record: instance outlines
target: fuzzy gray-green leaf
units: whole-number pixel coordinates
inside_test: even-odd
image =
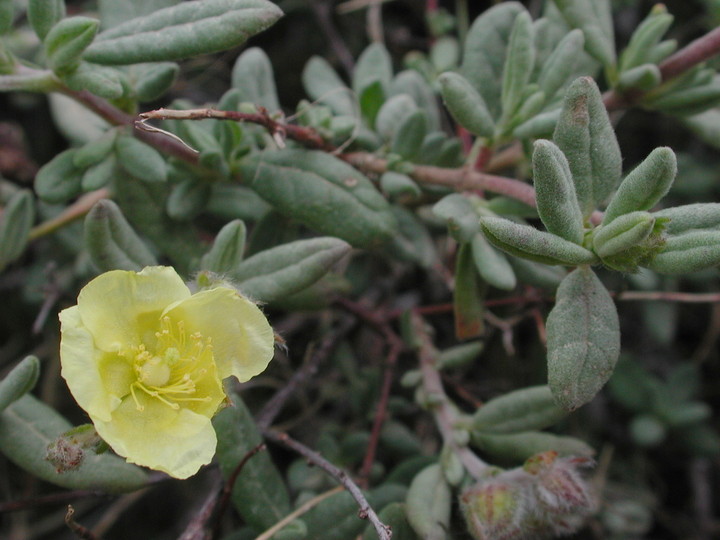
[[[40,363],[37,357],[33,356],[28,356],[14,367],[0,383],[0,413],[7,408],[10,404],[19,399],[34,387],[38,379],[40,372]]]
[[[408,521],[416,533],[422,538],[428,540],[442,540],[446,538],[449,525],[452,502],[452,496],[450,488],[445,479],[440,465],[436,464],[427,467],[415,476],[409,488],[406,500]]]
[[[618,143],[597,85],[590,77],[582,77],[574,81],[568,89],[565,96],[561,115],[556,127],[553,138],[555,143],[563,152],[568,161],[575,185],[575,189],[582,214],[586,218],[614,191],[620,180],[622,169],[622,159]]]
[[[65,17],[66,11],[64,0],[29,0],[27,7],[27,16],[31,26],[41,41],[44,40],[47,34],[56,23]]]
[[[334,70],[327,60],[318,56],[313,56],[304,67],[302,74],[302,82],[305,90],[310,98],[328,106],[337,114],[344,115],[355,115],[356,109],[350,90]]]
[[[556,302],[547,319],[548,377],[549,385],[558,404],[566,410],[574,410],[592,399],[607,381],[612,374],[620,352],[620,332],[617,311],[608,291],[589,267],[581,266],[565,277],[557,292]]]
[[[201,2],[184,2],[123,23],[99,34],[96,41],[85,51],[85,59],[91,62],[106,64],[126,64],[183,59],[198,55],[223,51],[244,43],[247,39],[272,25],[282,14],[281,10],[274,4],[266,0],[205,0]]]
[[[657,218],[667,218],[666,230],[668,234],[677,235],[689,231],[697,229],[713,229],[720,230],[720,203],[697,203],[693,204],[685,205],[660,210],[652,214]]]
[[[508,44],[507,54],[503,70],[501,93],[501,102],[503,114],[506,118],[511,118],[521,103],[524,91],[532,74],[535,59],[534,36],[531,16],[525,11],[521,11],[515,19]]]
[[[85,219],[85,243],[90,257],[95,265],[102,271],[106,271],[118,269],[139,271],[146,266],[151,266],[157,264],[156,259],[129,224],[116,204],[109,200],[102,200],[95,204]]]
[[[480,407],[473,416],[473,429],[487,433],[514,433],[518,432],[543,429],[553,425],[566,416],[567,412],[559,408],[553,399],[550,389],[545,385],[525,388],[508,393],[492,399]]]
[[[454,193],[444,197],[433,206],[433,213],[438,216],[446,220],[450,234],[460,243],[469,243],[480,229],[480,223],[478,215],[468,198],[458,193]]]
[[[654,229],[656,221],[652,214],[642,211],[637,211],[624,214],[607,224],[595,229],[593,239],[593,249],[602,259],[642,245]]]
[[[509,41],[514,22],[519,13],[525,12],[525,8],[518,2],[504,2],[489,9],[476,19],[470,28],[464,46],[463,62],[461,72],[482,96],[492,116],[498,119],[501,109],[502,75]]]
[[[141,180],[148,182],[166,182],[168,171],[166,163],[162,156],[158,151],[146,144],[131,136],[124,135],[119,137],[116,142],[116,150],[119,164],[123,168],[131,175]]]
[[[235,62],[232,72],[232,86],[240,91],[239,100],[243,102],[250,102],[264,107],[271,113],[280,110],[272,65],[266,53],[258,47],[253,47],[243,52]]]
[[[538,140],[535,144],[532,160],[538,214],[548,231],[575,244],[581,244],[583,239],[583,218],[578,203],[573,180],[567,160],[561,150],[550,141]]]
[[[77,16],[60,20],[48,33],[44,42],[48,65],[54,70],[59,70],[77,62],[81,55],[94,39],[99,25],[98,20],[87,17]]]
[[[53,204],[62,203],[79,194],[81,187],[82,170],[74,166],[74,157],[77,150],[71,149],[58,154],[41,168],[36,175],[34,186],[36,194],[41,200]]]
[[[382,43],[372,43],[362,52],[358,58],[353,75],[352,84],[353,90],[359,95],[370,84],[375,81],[379,81],[386,95],[387,94],[393,73],[392,66],[392,61],[390,55],[385,47]]]
[[[482,229],[489,241],[498,248],[511,254],[544,264],[573,266],[583,264],[596,264],[598,260],[595,254],[581,246],[568,241],[553,234],[540,231],[530,226],[519,224],[503,218],[486,217],[481,220]]]
[[[517,282],[513,270],[504,254],[500,253],[493,247],[489,243],[482,234],[476,234],[471,241],[472,253],[476,269],[482,278],[490,285],[503,290],[513,290]]]
[[[145,486],[148,480],[148,475],[144,470],[110,453],[100,454],[86,452],[82,464],[76,469],[59,474],[51,463],[45,459],[47,446],[63,433],[71,429],[72,425],[52,408],[27,393],[6,408],[0,415],[0,450],[9,460],[42,480],[70,489],[88,489],[99,490],[111,493],[122,493],[139,489]]]
[[[653,49],[659,42],[672,23],[674,19],[672,15],[668,13],[666,7],[661,4],[656,4],[648,15],[634,31],[627,46],[623,51],[620,57],[619,67],[623,71],[639,66],[648,62]]]
[[[477,91],[462,75],[456,73],[449,72],[441,74],[438,78],[443,99],[446,106],[456,122],[475,135],[481,137],[492,137],[494,130],[494,122],[481,95]]]
[[[616,60],[610,0],[553,0],[568,24],[573,28],[582,29],[585,36],[585,50],[599,61],[607,68],[615,67]]]
[[[654,271],[664,274],[680,274],[698,271],[720,265],[720,230],[693,230],[676,236],[669,236],[666,240],[663,251],[654,258],[647,266]]]
[[[581,30],[575,29],[566,35],[557,45],[545,63],[542,64],[542,68],[538,76],[537,82],[540,88],[545,94],[546,99],[550,100],[567,81],[570,76],[574,73],[579,57],[578,53],[582,48],[584,44],[584,36]]]
[[[211,248],[206,255],[203,256],[201,263],[201,269],[223,274],[235,271],[239,266],[243,259],[246,239],[246,228],[244,222],[240,220],[235,220],[228,223],[220,230],[215,239]]]
[[[287,489],[277,469],[273,463],[267,451],[261,451],[244,464],[232,488],[232,502],[244,521],[257,531],[262,531],[270,527],[290,512],[290,501]],[[232,405],[219,412],[213,419],[213,425],[218,434],[217,459],[224,478],[228,479],[246,455],[263,441],[251,413],[237,394],[230,394]]]
[[[341,240],[329,237],[317,237],[311,239],[294,241],[258,253],[240,263],[228,273],[231,278],[238,283],[243,293],[257,301],[270,302],[281,299],[304,289],[319,280],[350,250],[350,246]]]
[[[677,162],[674,152],[668,147],[657,148],[624,179],[607,207],[603,220],[603,224],[607,224],[621,215],[636,211],[650,210],[656,204],[667,194],[675,178],[677,171]]]
[[[27,245],[29,234],[35,218],[35,209],[32,193],[28,190],[22,190],[14,194],[5,207],[0,217],[0,270],[20,256]]]
[[[592,456],[595,452],[588,444],[581,440],[573,437],[556,435],[551,433],[532,431],[528,431],[516,433],[487,433],[474,430],[471,435],[473,444],[484,452],[504,462],[515,463],[520,463],[536,454],[550,450],[555,450],[560,456]]]
[[[339,237],[358,247],[380,246],[396,233],[397,224],[389,209],[389,204],[366,177],[342,161],[323,152],[295,150],[284,150],[275,152],[266,152],[245,160],[242,165],[242,174],[255,191],[274,206],[277,211],[300,222],[321,233]]]

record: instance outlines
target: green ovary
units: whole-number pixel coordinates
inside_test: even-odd
[[[183,321],[174,322],[167,315],[160,320],[160,330],[154,333],[156,341],[153,345],[141,344],[117,353],[132,367],[132,381],[125,392],[123,398],[131,396],[139,412],[145,409],[138,398],[139,393],[143,393],[176,410],[193,403],[208,403],[214,400],[221,401],[225,396],[216,374],[215,362],[210,338],[205,338],[199,333],[187,334]],[[215,379],[214,383],[206,379]]]

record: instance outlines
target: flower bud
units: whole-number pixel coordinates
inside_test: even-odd
[[[91,424],[86,424],[72,429],[64,433],[48,445],[46,453],[46,460],[55,466],[58,474],[78,469],[84,460],[85,450],[91,449],[97,453],[101,453],[108,448],[98,435],[94,428]]]
[[[592,462],[586,458],[558,458],[557,452],[549,451],[534,456],[527,460],[524,466],[524,470],[537,478],[533,486],[537,500],[541,507],[553,514],[584,514],[593,509],[593,503],[588,484],[581,476],[578,470],[579,466],[588,465]]]
[[[524,486],[506,481],[500,476],[486,481],[482,481],[466,490],[460,497],[460,504],[470,532],[476,540],[497,540],[521,538],[523,533],[522,523],[527,515],[526,495]]]

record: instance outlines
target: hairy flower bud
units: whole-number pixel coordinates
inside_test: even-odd
[[[470,532],[476,540],[508,540],[522,537],[522,525],[527,513],[525,487],[516,483],[505,481],[500,475],[478,483],[468,489],[460,496],[460,504]]]

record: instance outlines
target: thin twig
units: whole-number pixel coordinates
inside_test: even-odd
[[[720,293],[686,293],[667,291],[625,291],[615,295],[615,299],[621,301],[666,301],[684,303],[715,303],[720,302]]]
[[[219,533],[221,519],[227,509],[234,485],[240,473],[247,462],[260,451],[266,449],[265,443],[260,443],[246,453],[242,460],[238,464],[235,469],[225,483],[218,506],[218,511],[215,518],[215,525],[213,533],[213,537],[217,537]]]
[[[74,491],[60,492],[18,501],[12,501],[0,503],[0,514],[26,510],[51,505],[60,504],[64,504],[68,501],[93,497],[107,497],[108,493],[95,490],[76,490]]]
[[[431,409],[444,443],[458,458],[470,475],[479,479],[487,469],[488,465],[466,446],[459,445],[455,432],[455,427],[459,422],[456,410],[452,405],[444,390],[441,378],[435,364],[437,355],[437,351],[432,343],[425,327],[425,323],[421,316],[413,311],[412,316],[412,325],[414,333],[419,339],[420,343],[418,350],[423,387],[427,395],[433,398]]]
[[[355,64],[354,57],[347,45],[345,41],[333,22],[329,2],[326,1],[312,0],[310,4],[313,10],[316,19],[322,31],[330,44],[332,52],[334,53],[348,76],[352,76]]]
[[[332,353],[354,324],[354,319],[350,317],[345,317],[340,322],[335,330],[327,334],[310,358],[288,381],[264,406],[256,417],[256,423],[261,430],[266,429],[271,425],[289,398],[294,394],[298,387],[306,381],[310,380],[317,371],[319,367]]]
[[[29,240],[33,240],[45,236],[70,223],[85,216],[97,201],[110,197],[109,191],[104,188],[98,190],[86,193],[65,209],[58,215],[32,228],[29,234]]]
[[[200,509],[192,518],[181,535],[177,540],[205,540],[210,537],[207,530],[207,525],[217,504],[219,496],[219,488],[221,481],[220,475],[216,474],[214,478],[208,494]]]
[[[269,540],[272,536],[294,520],[303,515],[327,498],[343,491],[344,490],[344,486],[339,485],[309,500],[271,527],[254,539],[257,540]]]
[[[99,540],[99,538],[88,529],[74,521],[74,517],[75,509],[70,505],[68,505],[66,515],[64,520],[69,529],[79,538],[86,540]]]
[[[311,463],[325,471],[343,485],[357,503],[360,509],[358,515],[362,519],[366,519],[371,522],[380,540],[391,540],[392,535],[390,528],[382,523],[377,515],[370,505],[360,489],[345,471],[337,467],[328,461],[319,454],[306,446],[290,437],[287,433],[283,433],[272,430],[264,430],[263,434],[266,438],[290,448],[301,455]]]

